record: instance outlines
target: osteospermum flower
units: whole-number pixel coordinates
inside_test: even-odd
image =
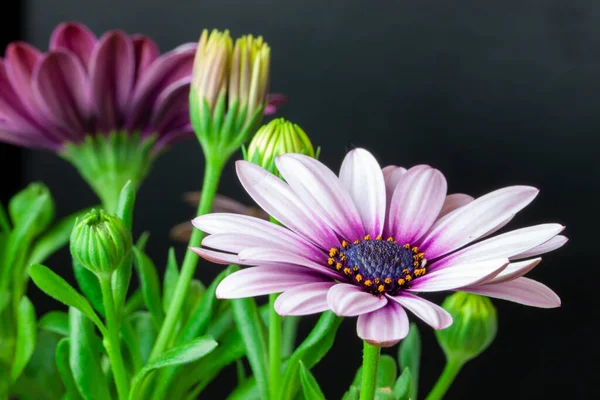
[[[219,298],[237,298],[282,292],[274,306],[280,315],[302,315],[331,310],[339,316],[358,316],[357,331],[359,337],[373,344],[387,347],[407,336],[409,326],[406,309],[436,329],[447,328],[453,320],[445,310],[418,295],[427,292],[450,291],[473,292],[538,307],[556,307],[560,305],[559,297],[545,285],[522,276],[540,262],[538,255],[561,246],[566,240],[560,233],[564,227],[558,224],[544,224],[520,229],[485,239],[503,226],[536,197],[538,190],[527,186],[506,187],[475,199],[463,194],[447,194],[446,180],[441,172],[427,165],[418,165],[408,170],[392,166],[381,169],[374,157],[366,150],[356,149],[347,154],[338,177],[320,162],[304,155],[286,154],[277,158],[276,165],[285,182],[256,165],[242,161],[237,161],[237,172],[241,183],[257,204],[284,226],[250,217],[231,214],[211,214],[198,217],[193,222],[196,227],[210,234],[203,241],[204,248],[192,249],[210,261],[254,266],[230,275],[217,288]]]

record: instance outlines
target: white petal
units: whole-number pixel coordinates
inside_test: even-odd
[[[561,301],[558,295],[549,288],[541,283],[524,277],[521,277],[514,280],[497,284],[489,284],[478,286],[472,286],[465,288],[461,288],[460,291],[473,293],[510,301],[530,306],[544,308],[555,308],[561,306]]]
[[[382,234],[384,223],[386,204],[386,188],[382,172],[380,167],[373,155],[364,149],[356,149],[349,152],[342,163],[339,178],[342,184],[348,191],[354,203],[361,218],[366,233],[370,235],[374,238]]]
[[[363,291],[357,286],[350,284],[337,284],[328,291],[327,300],[330,308],[337,316],[355,316],[371,312],[385,306],[388,302],[387,298],[383,296],[376,296]]]
[[[447,196],[440,212],[438,218],[440,218],[457,209],[469,203],[475,199],[471,196],[466,194],[459,193],[451,194]]]
[[[406,337],[409,331],[409,321],[406,313],[402,307],[397,303],[392,301],[382,308],[370,313],[360,315],[357,322],[357,333],[360,338],[371,344],[382,347],[389,347],[394,345]]]
[[[479,198],[438,220],[419,245],[420,250],[425,252],[428,258],[432,259],[448,253],[465,245],[475,240],[496,227],[526,206],[534,199],[538,192],[536,188],[525,186],[513,186],[495,191]]]
[[[390,207],[389,222],[391,233],[399,243],[414,243],[424,234],[428,231],[438,216],[445,199],[447,187],[446,181],[442,173],[432,168],[421,168],[417,167],[409,170],[403,177],[393,193]]]
[[[417,292],[433,292],[456,289],[460,287],[478,284],[489,281],[507,266],[509,262],[507,258],[500,258],[498,259],[486,260],[473,263],[456,265],[436,270],[414,280],[414,283],[406,290]]]
[[[507,267],[503,270],[496,276],[485,284],[495,284],[510,281],[520,277],[526,274],[534,268],[541,262],[542,258],[538,258],[519,262],[513,262],[509,263]]]
[[[536,247],[511,257],[511,259],[522,259],[544,254],[557,249],[561,247],[568,242],[568,238],[562,235],[558,235],[546,242]]]
[[[295,315],[306,315],[319,313],[330,309],[327,300],[327,294],[329,290],[336,283],[332,282],[322,282],[318,283],[312,283],[292,288],[279,295],[274,305],[276,312],[282,316]]]
[[[323,221],[345,239],[350,240],[361,238],[365,235],[363,224],[358,212],[348,192],[335,174],[320,162],[305,155],[289,153],[276,157],[276,163],[278,170],[293,190],[319,217]]]
[[[445,310],[439,306],[429,301],[406,292],[404,292],[398,296],[388,296],[388,298],[398,303],[413,313],[418,317],[435,329],[444,329],[452,324],[452,316]]]
[[[236,162],[236,169],[241,183],[249,194],[259,206],[281,223],[313,243],[325,249],[339,246],[339,241],[331,229],[321,220],[311,210],[285,182],[267,171],[252,163],[240,160]]]

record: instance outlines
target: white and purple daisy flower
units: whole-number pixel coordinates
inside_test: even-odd
[[[237,161],[237,172],[241,183],[257,204],[284,226],[277,225],[254,217],[222,213],[199,216],[193,222],[196,227],[209,234],[202,243],[205,248],[193,248],[197,254],[212,262],[253,266],[230,275],[217,287],[218,298],[241,298],[282,292],[274,306],[280,315],[304,315],[331,310],[339,316],[358,316],[357,331],[359,337],[373,344],[386,347],[395,344],[408,334],[409,324],[406,309],[436,329],[443,329],[452,323],[452,318],[445,310],[416,294],[443,291],[465,291],[544,308],[559,307],[561,299],[547,286],[522,276],[542,261],[537,256],[562,246],[568,239],[558,234],[565,228],[558,224],[544,224],[516,230],[485,239],[501,228],[536,197],[538,190],[528,186],[513,186],[494,191],[476,199],[464,194],[447,194],[447,183],[441,172],[427,165],[419,165],[408,169],[392,166],[383,169],[367,150],[355,149],[346,156],[338,176],[317,160],[298,154],[285,154],[277,158],[276,165],[284,180],[249,162]]]

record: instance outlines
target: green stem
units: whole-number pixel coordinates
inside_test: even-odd
[[[118,394],[119,400],[124,400],[128,399],[129,393],[128,378],[125,369],[121,351],[119,334],[120,330],[116,314],[111,285],[111,279],[109,275],[101,275],[99,278],[104,305],[108,332],[108,337],[105,337],[105,345],[109,358]]]
[[[282,331],[281,316],[275,311],[274,304],[279,294],[270,294],[269,299],[269,373],[270,395],[272,400],[278,399],[281,377],[281,337]]]
[[[165,350],[173,335],[174,330],[190,285],[194,275],[199,257],[192,251],[188,249],[183,262],[181,272],[175,289],[174,296],[170,304],[156,341],[153,348],[149,359],[153,360]],[[204,180],[202,188],[200,204],[197,211],[197,215],[203,215],[208,213],[212,210],[213,201],[217,191],[219,181],[224,165],[223,161],[207,158]],[[198,229],[194,229],[189,242],[188,247],[199,247],[205,233]]]
[[[360,400],[373,400],[375,396],[376,386],[380,355],[381,348],[370,344],[364,340],[362,375],[360,394]]]
[[[442,399],[445,394],[458,374],[464,364],[463,360],[453,359],[448,359],[446,363],[445,367],[441,375],[438,379],[435,385],[425,400],[435,400]]]

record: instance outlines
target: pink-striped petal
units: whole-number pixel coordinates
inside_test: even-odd
[[[445,310],[439,306],[429,301],[406,292],[404,292],[398,296],[388,296],[388,298],[398,303],[402,306],[410,311],[433,328],[438,330],[446,328],[452,324],[452,316]]]
[[[357,322],[357,335],[363,340],[373,345],[381,347],[391,347],[406,337],[409,331],[409,322],[408,317],[404,309],[398,303],[391,301],[384,307],[370,313],[360,315]]]
[[[214,213],[197,217],[191,222],[195,227],[205,232],[213,235],[226,233],[235,234],[244,234],[271,241],[277,241],[287,248],[295,247],[304,252],[312,261],[319,262],[323,260],[322,250],[320,254],[319,250],[316,246],[289,230],[273,223],[254,217],[244,215],[224,213]],[[319,253],[318,258],[313,256]]]
[[[542,224],[508,232],[477,243],[457,252],[445,257],[441,260],[430,265],[430,269],[432,270],[462,263],[478,261],[488,259],[504,257],[512,257],[546,242],[563,230],[564,226],[557,224]]]
[[[362,221],[365,232],[374,238],[382,234],[383,230],[386,206],[386,188],[381,168],[372,154],[361,148],[350,151],[345,157],[340,170],[339,178],[342,184],[348,191],[356,207]]]
[[[559,248],[566,244],[569,238],[559,235],[554,237],[548,241],[540,245],[523,252],[511,257],[511,260],[516,259],[520,259],[532,257],[550,252]]]
[[[521,277],[514,280],[497,284],[489,284],[478,286],[472,286],[459,289],[462,291],[510,301],[533,307],[546,308],[555,308],[561,306],[561,301],[558,295],[545,285],[529,278]]]
[[[534,268],[541,262],[542,258],[536,258],[530,260],[518,262],[512,262],[503,270],[499,274],[493,278],[485,284],[496,284],[513,280],[518,278],[526,274]]]
[[[289,153],[276,157],[276,166],[283,177],[297,195],[324,221],[342,237],[351,241],[365,236],[364,228],[359,214],[348,192],[334,173],[321,163],[313,158],[304,155]]]
[[[349,317],[368,313],[379,309],[385,306],[388,302],[387,298],[383,296],[375,296],[363,291],[356,285],[339,283],[332,287],[327,294],[327,300],[329,307],[336,315]]]
[[[216,294],[217,298],[240,298],[251,297],[287,291],[301,285],[318,283],[324,281],[322,277],[312,273],[307,268],[282,268],[278,266],[260,266],[240,270],[226,277],[217,287]]]
[[[390,233],[400,243],[414,243],[424,234],[428,231],[438,216],[446,197],[447,183],[442,173],[436,169],[416,167],[407,171],[394,191],[390,206],[389,221]]]
[[[290,253],[282,249],[278,249],[262,247],[246,248],[238,254],[239,259],[246,264],[285,263],[306,267],[318,272],[333,279],[343,279],[341,275],[335,271],[325,266],[325,262],[322,264],[314,262],[305,257]],[[326,261],[326,257],[324,257],[324,261]]]
[[[442,208],[439,214],[438,219],[459,208],[469,203],[475,199],[471,196],[466,194],[460,193],[447,195]]]
[[[524,186],[512,186],[495,191],[479,198],[439,219],[427,234],[419,246],[420,250],[425,252],[428,258],[432,259],[448,253],[469,243],[495,228],[526,206],[536,197],[538,190],[532,187]]]
[[[5,60],[5,67],[7,76],[14,91],[19,98],[22,105],[29,113],[33,118],[37,113],[37,106],[33,89],[33,75],[36,67],[42,58],[42,53],[34,47],[26,43],[20,42],[13,42],[7,46]]]
[[[318,283],[311,283],[295,287],[287,290],[278,297],[274,305],[274,307],[278,314],[283,316],[298,315],[308,315],[322,312],[328,310],[329,306],[327,300],[327,294],[330,288],[337,284],[333,282],[320,282]]]
[[[433,292],[450,290],[466,286],[479,284],[488,281],[498,274],[507,266],[509,262],[507,258],[499,258],[466,264],[460,264],[441,269],[436,270],[414,280],[412,284],[408,290],[415,292]]]
[[[85,26],[76,22],[64,22],[57,26],[51,35],[49,48],[53,51],[56,50],[66,50],[72,52],[82,64],[83,67],[87,70],[94,48],[97,42],[96,36]]]
[[[221,264],[232,264],[249,265],[253,264],[245,263],[239,259],[238,254],[230,254],[217,251],[209,250],[204,248],[194,247],[189,247],[189,249],[197,254],[204,259],[214,263]]]
[[[386,188],[386,193],[387,197],[391,200],[392,195],[394,191],[402,176],[407,172],[406,168],[401,167],[393,165],[383,167],[382,172],[384,177]]]
[[[126,111],[129,107],[130,98],[134,83],[135,63],[135,55],[133,43],[130,37],[120,31],[111,31],[102,36],[90,59],[90,80],[92,96],[95,106],[98,127],[102,130],[107,132],[122,126]]]
[[[327,250],[333,247],[338,247],[340,242],[334,232],[318,217],[312,211],[289,186],[279,178],[255,164],[241,160],[236,162],[237,174],[244,188],[257,204],[270,215],[287,227],[318,246]]]
[[[150,66],[159,56],[160,52],[157,46],[153,40],[143,35],[134,35],[132,37],[135,55],[135,72],[134,76],[136,82],[143,76]]]
[[[83,132],[87,131],[90,113],[90,103],[87,78],[84,68],[71,52],[55,51],[44,56],[33,76],[33,91],[40,110],[48,120],[57,127],[63,128],[71,140],[78,140]]]

